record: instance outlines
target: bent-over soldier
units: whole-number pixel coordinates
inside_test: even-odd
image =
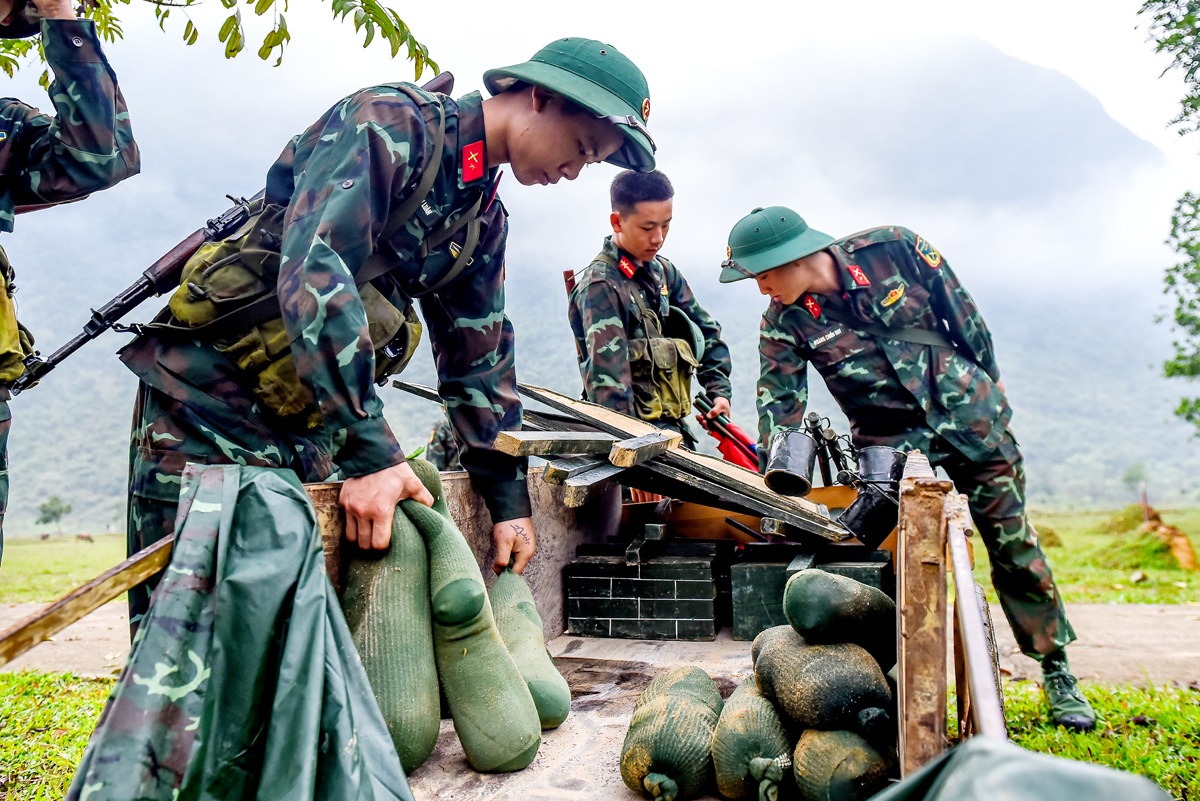
[[[759,432],[764,445],[779,430],[801,427],[807,403],[807,364],[813,363],[850,421],[855,447],[878,445],[927,454],[932,465],[942,467],[968,500],[972,516],[990,556],[993,583],[1022,652],[1042,662],[1045,689],[1056,724],[1090,730],[1096,719],[1071,672],[1064,649],[1075,638],[1047,559],[1026,516],[1023,458],[1008,424],[1012,413],[1002,384],[990,333],[976,305],[938,250],[918,234],[897,226],[875,228],[839,239],[811,229],[793,210],[780,206],[756,209],[733,228],[721,282],[753,278],[771,302],[762,319],[760,341],[761,372],[758,386]]]
[[[16,213],[81,199],[94,192],[106,189],[140,172],[140,157],[116,75],[104,56],[94,20],[77,19],[70,0],[0,0],[0,39],[28,38],[41,34],[41,45],[54,79],[47,90],[56,110],[53,118],[14,98],[0,98],[0,233],[13,232]],[[23,360],[33,352],[33,336],[18,322],[14,303],[15,271],[0,247],[0,272],[5,286],[0,295],[0,558],[3,552],[3,520],[9,489],[7,444],[11,423],[8,387],[25,372]]]
[[[616,176],[610,187],[612,235],[606,237],[600,253],[578,276],[569,297],[569,321],[576,340],[585,399],[663,428],[682,432],[688,447],[695,447],[696,441],[685,420],[691,408],[691,379],[694,374],[715,403],[708,417],[730,413],[730,352],[721,338],[721,327],[696,300],[686,279],[675,265],[660,255],[673,215],[673,188],[665,174],[627,171]]]
[[[523,411],[516,391],[514,330],[504,312],[504,258],[508,216],[496,194],[500,165],[508,163],[518,183],[534,185],[575,179],[586,164],[608,160],[628,168],[653,169],[653,146],[640,111],[650,103],[643,73],[613,47],[587,38],[555,40],[525,63],[485,73],[488,100],[475,91],[456,100],[403,83],[374,85],[340,100],[308,130],[291,140],[268,172],[262,215],[238,241],[203,249],[189,262],[168,314],[122,351],[122,359],[141,379],[133,434],[128,547],[131,553],[173,532],[181,471],[187,463],[230,463],[292,469],[306,482],[344,476],[340,502],[347,512],[346,537],[365,549],[388,546],[396,503],[407,498],[432,504],[386,421],[375,385],[401,369],[421,332],[413,301],[419,301],[438,371],[439,389],[463,452],[461,460],[492,514],[497,571],[511,560],[519,573],[535,550],[524,460],[492,450],[498,431],[520,429]],[[130,592],[131,624],[147,609],[148,585]],[[240,247],[239,271],[210,270],[225,252]],[[250,295],[266,311],[256,318],[227,300]]]

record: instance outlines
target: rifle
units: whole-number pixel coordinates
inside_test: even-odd
[[[13,397],[33,386],[68,357],[108,329],[116,327],[119,320],[151,296],[160,296],[178,287],[182,270],[187,261],[203,244],[224,239],[240,228],[250,218],[250,204],[265,194],[261,190],[250,199],[229,197],[235,205],[188,236],[148,268],[137,281],[99,309],[92,309],[92,316],[80,333],[45,359],[36,351],[24,360],[25,372],[8,389]],[[447,71],[439,74],[420,88],[426,92],[448,94],[453,91],[454,75]],[[35,211],[48,206],[21,207],[19,211]]]
[[[91,318],[84,326],[82,331],[44,360],[38,350],[24,359],[25,371],[8,390],[14,396],[34,385],[72,354],[107,330],[114,327],[119,320],[151,296],[160,296],[175,289],[179,284],[181,272],[188,259],[204,244],[226,238],[244,224],[250,218],[250,204],[263,195],[261,191],[250,199],[229,197],[235,205],[214,219],[208,220],[205,226],[195,231],[150,266],[139,279],[99,309],[93,309]]]

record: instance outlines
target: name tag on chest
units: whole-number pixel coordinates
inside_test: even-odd
[[[845,332],[845,328],[839,325],[810,339],[808,343],[810,349],[816,349],[832,341],[841,336]]]

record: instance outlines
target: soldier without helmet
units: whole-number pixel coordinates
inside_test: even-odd
[[[934,467],[942,467],[966,498],[991,560],[993,584],[1022,652],[1042,663],[1045,689],[1055,723],[1082,731],[1094,727],[1095,716],[1069,667],[1064,647],[1076,639],[1046,558],[1026,517],[1024,461],[1008,425],[1012,413],[1001,381],[991,337],[977,306],[938,250],[921,236],[897,226],[875,228],[838,239],[810,228],[794,210],[777,206],[757,209],[733,226],[720,280],[726,283],[752,277],[771,302],[763,315],[760,334],[759,433],[765,445],[777,431],[801,427],[808,399],[807,366],[811,361],[849,419],[855,447],[882,446],[925,453]]]

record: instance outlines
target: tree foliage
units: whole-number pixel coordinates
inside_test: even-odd
[[[414,64],[415,77],[419,79],[427,66],[437,73],[439,65],[429,57],[428,48],[417,40],[395,10],[374,0],[331,0],[334,21],[352,21],[356,32],[364,36],[363,48],[378,40],[387,44],[393,58],[401,54]],[[245,50],[251,36],[242,12],[247,10],[250,19],[269,15],[270,26],[257,48],[257,55],[265,61],[275,55],[275,67],[280,64],[291,37],[284,14],[288,9],[288,0],[247,0],[239,6],[239,0],[219,0],[229,13],[215,34],[224,49],[225,58],[235,58]],[[201,4],[202,0],[83,0],[77,12],[82,17],[94,19],[101,39],[112,42],[125,36],[118,13],[125,14],[124,6],[151,6],[161,31],[166,32],[169,19],[183,17],[182,40],[186,46],[196,45],[202,33],[187,11]],[[0,40],[0,67],[10,78],[20,69],[23,61],[32,58],[34,63],[45,64],[39,37],[25,40]],[[44,70],[40,82],[44,88],[49,85],[49,72]]]
[[[1164,363],[1164,374],[1168,377],[1183,377],[1193,379],[1200,377],[1200,197],[1188,191],[1180,198],[1172,215],[1170,234],[1167,241],[1181,257],[1180,261],[1166,270],[1164,291],[1175,302],[1171,318],[1183,335],[1173,342],[1174,356]],[[1200,428],[1200,398],[1183,398],[1174,413]]]
[[[1200,0],[1146,0],[1137,13],[1149,20],[1147,27],[1151,40],[1155,42],[1156,52],[1169,54],[1173,60],[1167,70],[1176,69],[1183,72],[1186,93],[1181,102],[1181,112],[1169,123],[1178,127],[1178,132],[1182,135],[1200,130]]]
[[[55,524],[61,534],[60,522],[63,516],[72,512],[72,505],[65,503],[58,495],[53,495],[44,503],[39,506],[39,516],[36,522],[37,525],[50,524]]]

